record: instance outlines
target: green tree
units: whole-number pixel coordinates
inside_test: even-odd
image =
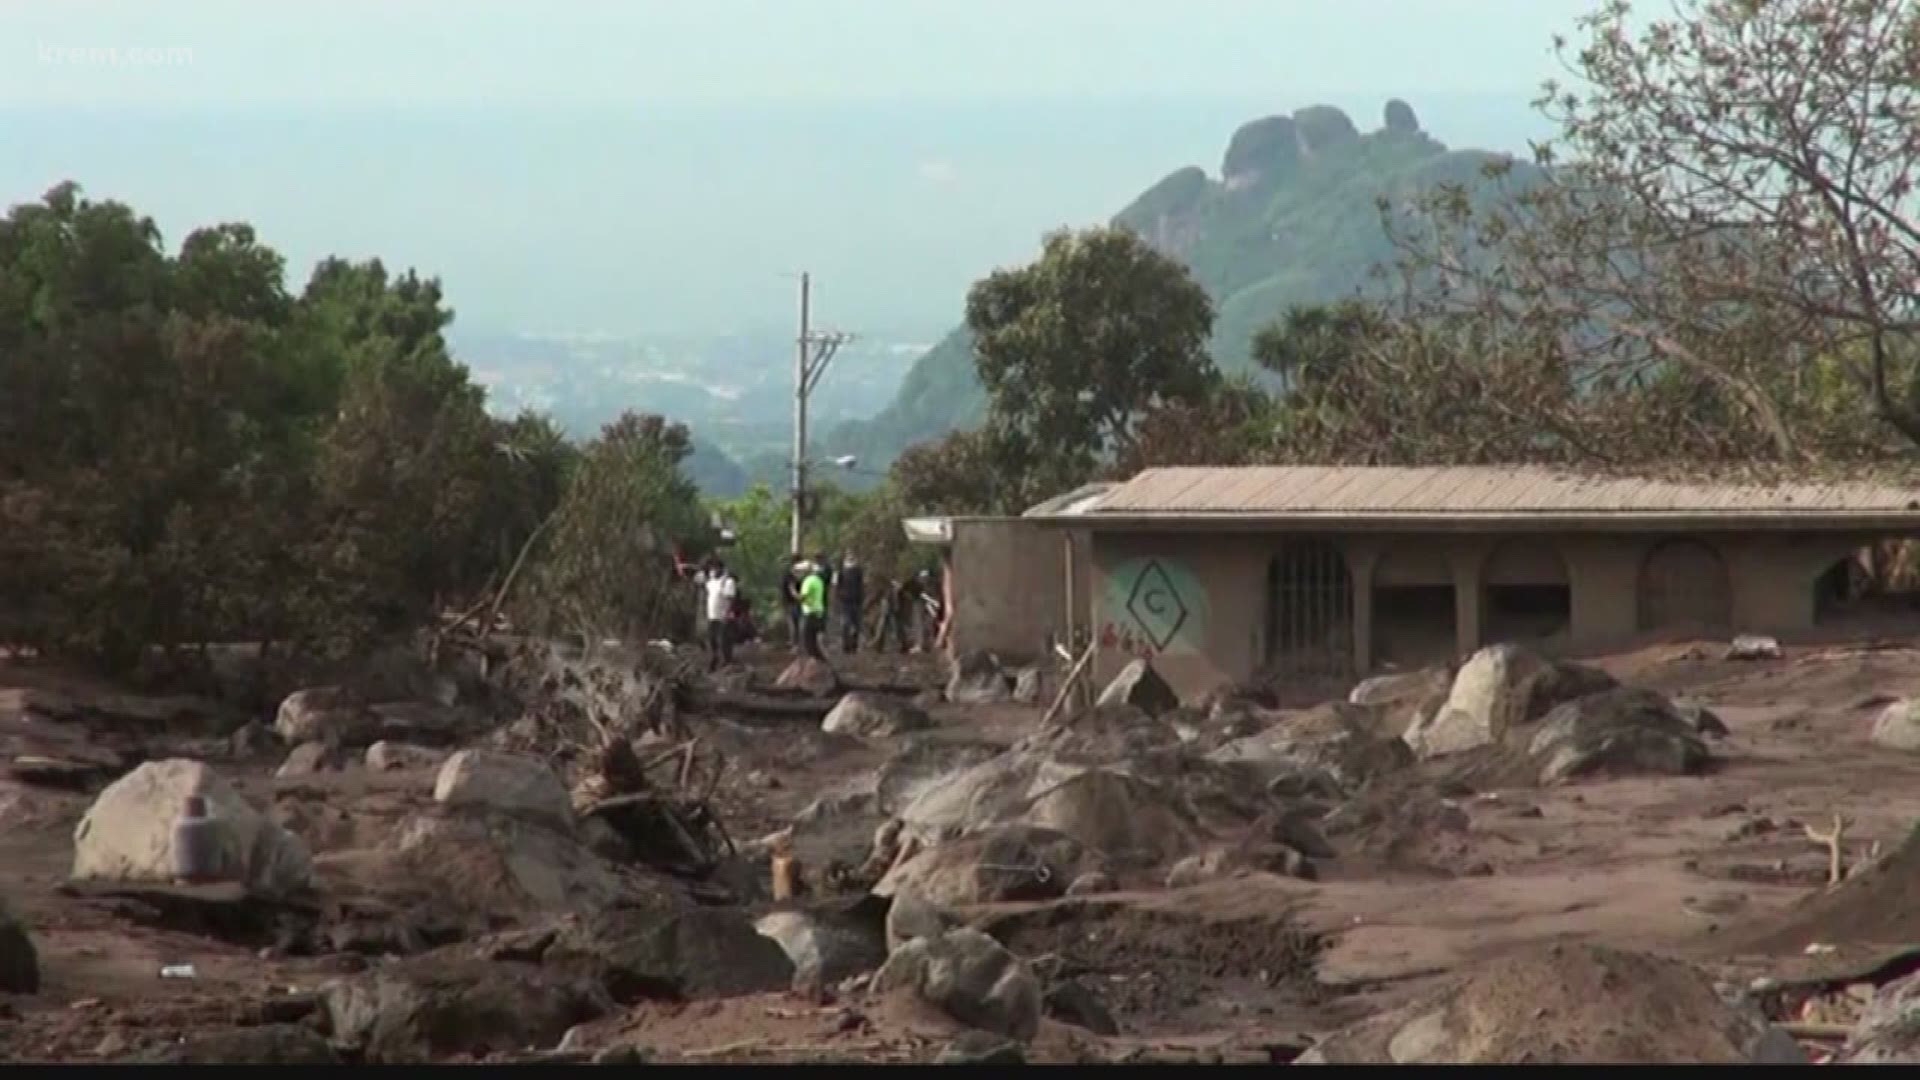
[[[1052,476],[1077,474],[1083,480],[1101,463],[1130,450],[1139,418],[1158,404],[1200,401],[1218,378],[1205,349],[1213,317],[1211,301],[1178,262],[1160,254],[1129,230],[1114,227],[1050,234],[1039,259],[1025,268],[995,272],[971,287],[966,312],[979,373],[990,397],[988,429],[1005,455],[1037,462]]]
[[[710,528],[694,487],[679,470],[692,448],[688,429],[655,416],[625,413],[584,449],[524,589],[516,589],[508,604],[517,622],[539,631],[577,634],[590,643],[609,636],[632,640],[662,633],[681,636],[691,630],[693,597],[673,570],[675,551],[706,548],[711,542]]]
[[[1808,385],[1797,371],[1827,358],[1847,365],[1851,385],[1883,423],[1920,443],[1920,389],[1905,374],[1899,348],[1920,330],[1920,219],[1913,186],[1920,169],[1920,8],[1905,0],[1676,0],[1674,17],[1634,27],[1626,3],[1614,1],[1581,23],[1586,40],[1566,56],[1573,84],[1548,84],[1539,105],[1560,127],[1560,137],[1535,151],[1547,174],[1510,187],[1503,200],[1475,199],[1461,186],[1443,188],[1388,218],[1429,309],[1471,313],[1523,338],[1559,342],[1568,383],[1663,385],[1726,416],[1719,457],[1797,461],[1820,453],[1797,411]]]

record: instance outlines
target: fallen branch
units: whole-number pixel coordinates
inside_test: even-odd
[[[1809,825],[1803,827],[1806,837],[1813,842],[1825,845],[1829,852],[1829,889],[1844,881],[1845,869],[1842,844],[1845,830],[1852,822],[1840,814],[1834,813],[1832,830],[1822,834]]]
[[[1097,649],[1097,641],[1090,641],[1087,647],[1068,675],[1055,699],[1041,719],[1039,726],[1044,728],[1053,720],[1063,707],[1089,665]]]

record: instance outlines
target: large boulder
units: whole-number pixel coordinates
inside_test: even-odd
[[[1019,752],[1038,752],[1058,759],[1094,765],[1108,765],[1130,760],[1152,751],[1181,746],[1183,741],[1178,729],[1165,719],[1155,718],[1137,706],[1125,703],[1107,703],[1057,722],[1023,739],[1016,748]]]
[[[1042,994],[1040,984],[1030,967],[983,932],[962,927],[936,937],[914,938],[895,950],[873,979],[873,989],[880,994],[909,993],[965,1025],[1024,1041],[1036,1035],[1041,1017]]]
[[[311,859],[306,845],[296,836],[261,815],[204,763],[181,758],[146,762],[103,790],[75,829],[72,877],[76,880],[171,882],[175,876],[174,827],[190,795],[204,796],[210,816],[218,820],[220,875],[263,895],[279,895],[306,890],[311,879]]]
[[[557,911],[602,909],[627,899],[632,891],[614,866],[584,845],[546,825],[499,815],[429,810],[399,821],[377,853],[380,864],[367,883],[383,890],[409,894],[430,902],[456,904],[483,921]]]
[[[1405,741],[1389,733],[1375,710],[1366,706],[1332,702],[1302,712],[1281,714],[1262,732],[1224,744],[1208,756],[1216,762],[1249,762],[1271,771],[1272,776],[1324,773],[1346,790],[1358,790],[1374,779],[1411,765],[1414,756]]]
[[[329,686],[299,690],[284,699],[276,714],[274,728],[282,740],[291,746],[311,742],[330,743],[339,746],[363,746],[377,738],[380,730],[380,720],[356,693],[345,687]]]
[[[1105,1037],[1117,1037],[1120,1033],[1118,1024],[1096,995],[1083,983],[1075,979],[1066,979],[1049,985],[1043,997],[1043,1012],[1048,1018],[1084,1029]]]
[[[1005,749],[1001,745],[979,741],[963,741],[924,736],[911,739],[878,770],[874,779],[874,806],[881,813],[889,815],[897,814],[924,792],[963,772],[1000,755]]]
[[[973,650],[954,658],[946,690],[946,696],[949,701],[960,704],[991,704],[1011,701],[1013,686],[997,657],[983,650]]]
[[[884,927],[884,944],[889,954],[906,942],[921,937],[938,936],[961,925],[961,921],[948,911],[910,891],[903,891],[892,894]]]
[[[831,665],[822,660],[804,656],[794,659],[777,677],[775,685],[777,689],[798,692],[817,697],[830,697],[842,691],[842,683]]]
[[[37,953],[24,925],[8,911],[4,905],[0,905],[0,993],[27,994],[37,993],[39,986],[39,975]]]
[[[755,931],[777,943],[792,964],[795,985],[833,985],[850,977],[875,970],[884,963],[889,952],[883,927],[877,929],[835,909],[773,911],[753,923]]]
[[[1911,974],[1879,987],[1850,1033],[1837,1061],[1850,1064],[1900,1064],[1920,1063],[1920,974]]]
[[[1901,699],[1885,706],[1876,718],[1870,736],[1872,742],[1885,748],[1906,752],[1920,751],[1920,699]]]
[[[1703,771],[1711,756],[1694,727],[1681,717],[1663,695],[1646,689],[1622,688],[1570,700],[1556,707],[1543,718],[1528,747],[1529,758],[1539,767],[1538,782],[1543,786],[1582,776],[1689,775]]]
[[[343,753],[338,745],[318,741],[301,743],[291,750],[274,775],[279,778],[293,778],[328,771],[337,771],[344,762]]]
[[[1480,650],[1459,669],[1446,702],[1429,717],[1420,718],[1407,731],[1404,738],[1422,760],[1502,742],[1510,730],[1534,722],[1562,702],[1612,688],[1618,684],[1603,672],[1583,665],[1551,661],[1517,645],[1502,644]]]
[[[496,962],[431,953],[381,967],[355,978],[333,982],[322,988],[322,998],[335,1042],[361,1053],[370,1064],[423,1064],[455,1054],[479,1056],[555,1045],[570,1027],[603,1015],[609,1004],[592,984],[557,976],[534,964]]]
[[[1630,1064],[1803,1064],[1806,1060],[1793,1041],[1752,1008],[1729,1004],[1704,972],[1678,961],[1581,943],[1565,942],[1527,947],[1479,966],[1436,993],[1329,1035],[1295,1064],[1359,1063],[1538,1064],[1589,1063]]]
[[[822,721],[822,731],[866,739],[890,738],[931,727],[932,722],[927,713],[910,703],[892,695],[856,691],[846,694]]]
[[[787,990],[794,982],[795,968],[781,944],[757,931],[740,908],[709,907],[657,896],[643,904],[614,906],[567,923],[541,956],[547,967],[589,975],[616,1001],[626,1004],[645,999],[702,1000]]]
[[[440,768],[433,791],[434,800],[452,809],[480,809],[543,824],[562,830],[573,829],[571,798],[561,780],[544,763],[528,757],[493,751],[469,749],[454,754]]]
[[[907,832],[927,844],[1016,819],[1035,795],[1087,770],[1086,766],[1059,761],[1041,754],[1004,752],[925,786],[897,812]]]
[[[1107,859],[1122,865],[1151,865],[1184,855],[1204,840],[1199,824],[1181,808],[1179,800],[1169,789],[1128,774],[1101,769],[1084,772],[1037,794],[1014,819],[1068,835]]]
[[[927,847],[894,865],[871,890],[878,896],[912,896],[919,901],[939,906],[958,906],[992,902],[1049,899],[1060,896],[1068,884],[1083,873],[1099,868],[1100,860],[1075,838],[1056,830],[1021,824],[1007,824]]]
[[[1096,706],[1132,705],[1150,716],[1158,716],[1180,706],[1179,697],[1145,658],[1130,661],[1110,682],[1097,699]]]

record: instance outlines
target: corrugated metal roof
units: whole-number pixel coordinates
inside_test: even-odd
[[[1686,515],[1901,514],[1920,511],[1920,488],[1866,482],[1718,483],[1586,476],[1538,467],[1257,467],[1225,468],[1185,467],[1146,470],[1081,511],[1092,516],[1159,514],[1256,515],[1286,514],[1439,516],[1662,514]]]

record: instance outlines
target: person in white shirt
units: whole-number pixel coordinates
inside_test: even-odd
[[[697,578],[704,591],[710,672],[732,663],[734,601],[738,593],[738,581],[721,560],[714,558]]]

